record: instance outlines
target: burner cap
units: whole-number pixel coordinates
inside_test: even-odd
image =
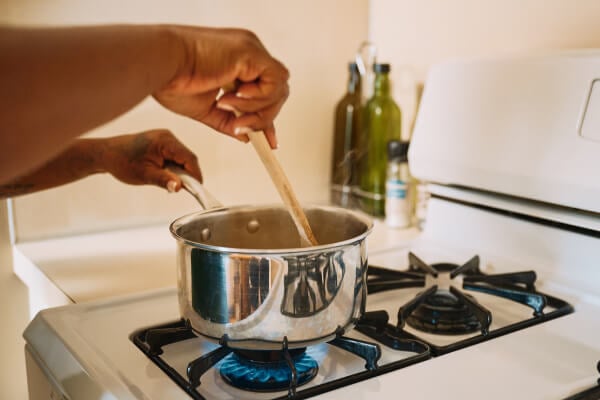
[[[289,366],[283,356],[283,351],[251,351],[237,350],[222,360],[220,371],[221,376],[228,384],[241,389],[259,392],[271,392],[289,389],[292,374]],[[305,353],[305,349],[288,350],[297,372],[297,386],[301,386],[315,377],[318,371],[318,364],[313,358]]]
[[[422,331],[431,333],[452,335],[457,334],[466,334],[481,330],[481,324],[475,315],[467,305],[448,290],[439,289],[429,296],[407,317],[406,322],[412,327]],[[468,294],[463,294],[475,302],[476,300]]]

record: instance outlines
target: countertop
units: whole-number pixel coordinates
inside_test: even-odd
[[[169,287],[176,287],[176,264],[175,257],[176,241],[171,236],[167,225],[160,224],[151,226],[27,242],[17,243],[14,249],[20,254],[19,261],[15,261],[15,272],[37,297],[48,289],[40,287],[40,279],[33,279],[34,275],[42,274],[46,285],[50,285],[62,292],[70,302],[77,303]],[[368,253],[379,251],[409,243],[418,236],[419,231],[415,228],[403,229],[394,229],[387,227],[381,220],[375,220],[373,230],[367,240]],[[37,299],[38,309],[65,304],[49,299]],[[32,309],[32,316],[37,311]]]

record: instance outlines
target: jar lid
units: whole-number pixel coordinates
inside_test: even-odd
[[[407,157],[410,142],[408,141],[394,140],[390,140],[387,144],[388,160],[397,160],[400,162],[406,162],[408,158]]]
[[[375,63],[373,66],[373,68],[374,72],[379,73],[389,73],[391,68],[389,63]]]

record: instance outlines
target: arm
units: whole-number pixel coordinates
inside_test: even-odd
[[[287,96],[287,70],[265,50],[254,35],[244,30],[162,26],[100,26],[94,27],[50,28],[31,29],[0,28],[0,120],[2,127],[0,133],[0,183],[31,171],[67,148],[75,137],[124,113],[149,95],[153,95],[161,104],[175,112],[195,119],[231,136],[249,129],[263,129],[275,147],[273,120]],[[235,80],[242,82],[237,94],[224,96],[217,105],[216,97],[221,87]],[[227,109],[235,108],[247,114],[237,118]]]
[[[202,176],[195,155],[181,143],[168,130],[154,130],[135,134],[124,135],[109,138],[87,139],[78,139],[64,151],[34,171],[0,186],[0,198],[12,197],[63,185],[97,173],[109,173],[122,182],[135,185],[152,184],[173,191],[181,190],[181,182],[178,176],[164,169],[165,163],[172,162],[182,166],[185,170],[201,182]]]

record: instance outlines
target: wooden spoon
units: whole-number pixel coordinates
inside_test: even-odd
[[[284,171],[269,144],[263,131],[254,131],[247,134],[249,139],[269,174],[280,196],[288,210],[299,232],[302,247],[306,247],[319,245],[311,229],[306,216]],[[226,92],[229,92],[237,90],[233,84],[222,89]],[[234,111],[236,117],[242,114],[238,111]]]

